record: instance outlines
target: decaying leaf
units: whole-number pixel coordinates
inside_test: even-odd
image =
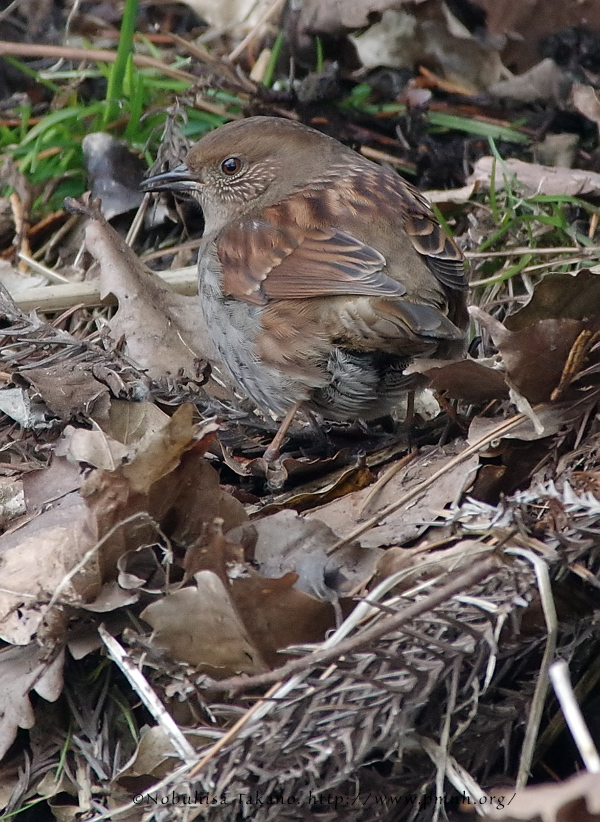
[[[386,518],[376,527],[371,529],[360,538],[362,548],[373,548],[389,545],[397,545],[415,537],[437,518],[439,511],[459,497],[462,491],[473,479],[478,460],[473,457],[441,478],[410,505]],[[372,489],[365,489],[308,512],[305,516],[323,521],[341,538],[352,531],[365,516],[371,516],[435,472],[451,459],[446,449],[439,449],[423,455],[396,473],[375,497],[371,497],[367,509],[363,509]]]
[[[123,214],[139,206],[143,198],[140,186],[145,170],[145,164],[124,145],[111,135],[105,132],[91,132],[86,135],[81,143],[88,176],[88,184],[94,199],[100,198],[102,202],[102,210],[107,219]]]
[[[600,303],[600,275],[584,269],[574,277],[564,274],[550,275],[540,283],[529,303],[522,309],[507,319],[504,325],[474,306],[469,310],[490,334],[499,351],[505,366],[507,383],[531,404],[564,399],[570,386],[579,378],[578,389],[584,388],[581,378],[587,373],[589,379],[585,381],[588,386],[595,383],[593,367],[599,357],[596,345],[600,322],[597,308]]]
[[[250,637],[232,602],[225,585],[213,571],[200,571],[194,575],[196,585],[173,592],[147,607],[140,616],[152,626],[154,632],[153,641],[157,647],[166,648],[174,658],[188,663],[215,678],[222,678],[238,673],[256,673],[266,670],[266,666]]]
[[[536,285],[533,295],[526,305],[505,320],[505,326],[511,331],[519,331],[537,321],[548,319],[572,319],[588,323],[594,329],[598,324],[598,308],[600,304],[600,274],[584,268],[574,276],[566,273],[549,273]]]
[[[94,544],[85,528],[87,513],[85,502],[78,493],[74,492],[60,499],[49,509],[17,529],[0,537],[0,637],[11,644],[27,645],[38,630],[43,619],[47,604],[55,590]],[[97,556],[93,556],[63,587],[62,599],[76,601],[92,600],[99,593],[101,581]]]
[[[431,14],[432,3],[428,4],[429,8],[423,14],[418,4],[406,3],[400,10],[397,3],[389,2],[380,19],[361,33],[351,38],[357,50],[362,66],[367,69],[383,66],[410,69],[424,63],[433,64],[440,75],[458,85],[463,94],[471,94],[487,88],[500,78],[503,67],[497,51],[473,39],[465,28],[459,37],[451,31],[445,18]],[[363,4],[353,3],[354,9],[364,8]],[[328,5],[320,3],[318,8]]]
[[[545,101],[557,105],[565,102],[568,96],[572,80],[551,58],[546,58],[530,68],[522,74],[503,79],[491,85],[488,89],[489,93],[501,99],[512,100],[522,103],[531,103]]]
[[[551,319],[541,320],[515,332],[510,331],[501,323],[479,309],[472,307],[472,314],[489,332],[501,355],[506,368],[507,381],[532,404],[542,403],[549,400],[554,389],[558,386],[566,360],[573,345],[583,329],[580,321],[568,319]]]
[[[203,327],[202,313],[199,308],[196,297],[186,297],[176,294],[143,266],[131,249],[105,220],[97,215],[88,226],[86,233],[87,247],[100,264],[100,281],[102,298],[112,292],[119,300],[119,309],[110,324],[115,339],[125,338],[128,354],[154,378],[181,375],[201,383],[205,378],[201,361],[205,359],[218,359],[210,341],[210,334]]]
[[[596,31],[600,29],[600,8],[594,3],[582,3],[577,0],[530,0],[523,2],[516,0],[472,0],[475,4],[485,10],[487,35],[494,38],[500,37],[505,44],[502,55],[506,65],[515,66],[521,71],[536,62],[541,42],[550,35],[574,27]]]
[[[29,691],[34,690],[44,699],[53,703],[62,693],[63,679],[64,650],[46,660],[43,650],[33,643],[23,648],[6,648],[0,651],[0,760],[4,755],[16,736],[18,728],[31,728],[35,722],[34,712],[29,697]]]
[[[313,569],[307,568],[302,591],[296,587],[299,576],[295,570],[284,571],[282,566],[289,567],[285,560],[281,566],[282,575],[277,577],[267,576],[268,568],[256,570],[255,556],[256,532],[253,526],[239,527],[224,536],[220,521],[205,528],[202,537],[188,548],[184,564],[188,575],[201,570],[210,570],[220,577],[245,627],[264,660],[273,666],[282,660],[280,652],[290,645],[320,641],[335,623],[333,606],[327,600],[337,600],[337,592],[326,588],[321,567],[315,562]],[[297,518],[294,513],[286,512],[286,516],[278,518],[280,538],[272,537],[282,551],[286,542],[282,527],[282,521]],[[326,527],[321,524],[315,528],[311,523],[297,529],[314,535]],[[312,586],[311,594],[304,592]]]
[[[63,422],[80,417],[92,417],[98,420],[106,418],[110,403],[110,396],[108,388],[94,377],[90,370],[82,368],[80,364],[67,362],[56,365],[48,365],[37,368],[30,368],[19,373],[18,379],[32,386],[41,397],[51,413]]]
[[[415,362],[405,369],[405,373],[422,373],[429,381],[429,387],[446,399],[457,399],[469,404],[480,405],[495,399],[508,399],[509,390],[505,380],[505,376],[498,363],[489,364],[474,359],[466,358],[455,362],[431,361],[425,359]]]
[[[118,575],[117,562],[127,551],[155,542],[157,526],[169,518],[184,531],[190,526],[177,506],[185,499],[203,514],[194,513],[194,522],[199,532],[202,516],[207,522],[227,506],[218,504],[224,497],[213,469],[205,465],[205,480],[198,482],[193,468],[203,466],[202,452],[193,454],[187,462],[182,458],[198,441],[190,406],[182,406],[161,428],[148,431],[131,449],[129,462],[111,470],[95,469],[77,490],[64,495],[20,527],[0,538],[0,636],[13,644],[27,644],[47,617],[48,603],[59,593],[58,601],[75,605],[96,603],[96,610],[119,606],[132,599],[132,592],[112,591],[101,586],[114,582]],[[231,498],[229,510],[243,512],[242,506]],[[202,432],[214,431],[216,426],[209,422]],[[231,514],[231,527],[242,521]],[[43,472],[36,474],[38,485],[42,485]],[[62,613],[60,605],[53,618]]]
[[[228,538],[241,541],[263,575],[272,578],[280,577],[290,572],[299,575],[293,587],[325,601],[349,594],[353,588],[371,576],[381,552],[376,549],[366,551],[356,542],[346,546],[331,556],[326,551],[338,541],[338,536],[324,523],[317,519],[307,519],[298,515],[295,511],[282,511],[237,528],[227,534]]]
[[[468,184],[489,187],[493,178],[496,191],[503,188],[505,175],[512,177],[528,192],[534,194],[582,196],[597,195],[600,190],[600,174],[593,171],[535,164],[509,157],[500,164],[491,156],[485,156],[478,159],[474,165],[473,171],[467,180]]]

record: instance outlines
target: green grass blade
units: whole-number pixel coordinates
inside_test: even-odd
[[[119,104],[123,95],[124,83],[128,64],[132,58],[133,37],[137,16],[138,0],[126,0],[122,21],[116,59],[110,70],[106,98],[106,107],[103,121],[104,129],[119,116]]]

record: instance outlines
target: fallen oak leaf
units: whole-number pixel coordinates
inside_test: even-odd
[[[62,692],[63,682],[64,649],[48,659],[45,658],[45,652],[34,643],[25,647],[15,648],[6,648],[0,651],[0,759],[4,756],[16,736],[18,728],[30,729],[35,723],[35,715],[28,695],[32,689],[44,699],[50,702],[56,701]]]
[[[170,290],[167,285],[145,267],[131,249],[94,206],[78,204],[79,211],[83,210],[90,220],[86,230],[86,246],[99,264],[101,295],[103,299],[111,292],[119,300],[119,309],[110,322],[110,328],[115,338],[125,338],[128,355],[147,371],[155,379],[168,375],[175,376],[180,374],[202,384],[206,378],[201,360],[218,360],[207,329],[203,325],[202,314],[196,297],[185,297]]]
[[[543,403],[549,400],[555,388],[559,385],[565,364],[573,345],[584,328],[583,321],[574,319],[543,319],[526,326],[517,331],[511,331],[493,317],[475,306],[470,306],[469,312],[490,334],[501,355],[506,368],[506,382],[531,404]]]
[[[190,664],[217,679],[240,673],[253,674],[265,671],[267,667],[239,615],[222,580],[213,571],[200,571],[194,575],[195,585],[175,591],[146,607],[140,616],[153,627],[152,643],[157,647],[167,649],[175,659]]]

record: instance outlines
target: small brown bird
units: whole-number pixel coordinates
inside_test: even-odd
[[[402,371],[414,357],[460,357],[464,347],[466,322],[466,284],[462,253],[442,229],[423,196],[391,170],[371,162],[334,139],[301,124],[273,117],[255,117],[226,124],[201,139],[189,152],[183,165],[149,178],[142,185],[146,191],[170,189],[190,193],[201,205],[206,222],[199,254],[199,290],[206,321],[222,359],[238,386],[260,407],[280,417],[301,406],[331,420],[373,419],[388,414],[401,396],[414,386],[414,377],[405,376]]]

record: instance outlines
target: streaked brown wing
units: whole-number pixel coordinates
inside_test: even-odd
[[[224,290],[227,295],[255,304],[264,304],[270,299],[305,299],[313,297],[351,295],[357,296],[400,297],[406,293],[404,286],[387,276],[383,271],[385,260],[379,252],[344,232],[328,227],[305,227],[287,219],[277,219],[277,205],[268,209],[268,219],[256,220],[246,218],[226,228],[217,238],[217,254],[222,265]],[[282,217],[287,217],[288,204]]]
[[[405,190],[404,198],[405,216],[405,228],[417,252],[422,255],[429,269],[444,286],[464,291],[467,287],[463,256],[460,250],[436,220],[429,204],[417,189],[404,182]]]

